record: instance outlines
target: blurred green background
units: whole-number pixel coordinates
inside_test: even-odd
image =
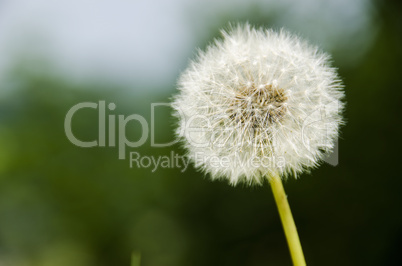
[[[179,1],[153,3],[142,1],[131,4],[116,2],[107,4],[93,1],[60,1],[58,9],[48,1],[0,1],[0,266],[53,265],[61,266],[130,265],[131,252],[141,252],[141,266],[260,265],[292,265],[275,204],[268,183],[261,187],[231,187],[224,182],[212,182],[191,166],[183,172],[178,168],[131,168],[128,159],[119,161],[117,147],[80,148],[69,142],[64,131],[65,115],[71,107],[79,103],[104,101],[117,104],[114,111],[107,110],[107,115],[124,115],[139,114],[151,122],[151,103],[167,103],[175,92],[175,80],[198,48],[205,47],[229,21],[248,21],[253,24],[276,28],[285,27],[306,37],[333,55],[333,61],[345,83],[347,106],[345,114],[347,124],[342,130],[339,149],[339,165],[335,167],[326,164],[297,180],[287,180],[285,187],[298,228],[308,265],[402,265],[402,176],[397,167],[401,160],[402,42],[402,10],[400,1],[243,1],[189,2]],[[98,112],[93,109],[85,109],[74,115],[73,132],[80,140],[95,140],[98,135]],[[161,108],[155,115],[155,138],[158,142],[174,140],[174,121],[170,110]],[[161,148],[152,147],[149,139],[140,148],[127,148],[127,153],[134,151],[147,156],[169,156],[171,152],[185,154],[179,145]],[[126,134],[133,141],[139,138],[140,130],[136,122],[128,123]]]

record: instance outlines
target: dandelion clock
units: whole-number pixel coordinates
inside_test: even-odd
[[[277,204],[294,265],[306,265],[296,229],[281,180],[290,176],[296,177],[301,173],[319,165],[325,157],[334,147],[342,121],[343,97],[342,85],[335,68],[330,66],[329,56],[300,38],[282,30],[278,32],[271,30],[257,29],[247,24],[234,26],[228,31],[222,31],[223,39],[217,40],[204,51],[200,51],[196,58],[182,74],[178,83],[179,94],[175,96],[172,104],[179,121],[177,133],[195,166],[206,173],[213,179],[224,179],[234,186],[240,183],[252,185],[269,181]]]

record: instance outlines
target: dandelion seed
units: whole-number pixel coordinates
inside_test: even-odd
[[[343,96],[342,85],[336,71],[329,63],[329,56],[297,37],[283,30],[278,33],[272,30],[256,29],[247,24],[234,27],[228,32],[223,31],[223,40],[217,40],[204,52],[200,51],[197,57],[179,79],[179,93],[172,104],[180,121],[177,135],[181,137],[190,157],[197,167],[210,174],[213,179],[224,178],[234,185],[240,182],[261,184],[265,179],[269,179],[282,222],[294,265],[306,266],[298,234],[282,184],[281,178],[292,174],[296,177],[300,173],[318,165],[325,154],[331,151],[338,136],[339,127],[342,123]]]
[[[223,30],[223,40],[217,40],[204,51],[200,51],[197,57],[179,79],[179,93],[175,98],[173,106],[181,122],[176,134],[183,139],[185,148],[197,167],[210,174],[213,179],[225,178],[234,185],[240,182],[251,184],[262,184],[263,180],[275,174],[285,177],[291,174],[295,176],[318,165],[327,153],[331,151],[338,136],[339,127],[342,122],[343,96],[342,85],[336,71],[329,63],[329,56],[296,36],[283,30],[279,31],[256,29],[247,24],[233,27],[227,32]]]

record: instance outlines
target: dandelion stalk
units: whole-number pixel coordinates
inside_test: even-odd
[[[281,178],[276,174],[272,174],[270,180],[271,188],[275,199],[281,220],[287,240],[292,260],[295,266],[302,266],[306,265],[306,264],[299,237],[297,231],[295,224],[288,201],[282,183]]]
[[[141,253],[139,252],[133,252],[131,256],[131,266],[140,266],[141,257]]]

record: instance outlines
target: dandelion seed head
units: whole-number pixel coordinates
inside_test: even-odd
[[[275,172],[285,177],[292,173],[295,177],[302,172],[318,165],[327,153],[333,149],[342,122],[343,96],[342,85],[336,71],[329,63],[329,56],[313,46],[284,30],[278,31],[257,29],[247,24],[234,26],[228,31],[222,31],[223,39],[217,40],[204,51],[199,51],[198,56],[182,74],[178,83],[179,94],[175,98],[172,104],[180,121],[177,133],[196,167],[210,174],[213,179],[226,178],[232,184],[243,182],[250,184],[260,183]]]

